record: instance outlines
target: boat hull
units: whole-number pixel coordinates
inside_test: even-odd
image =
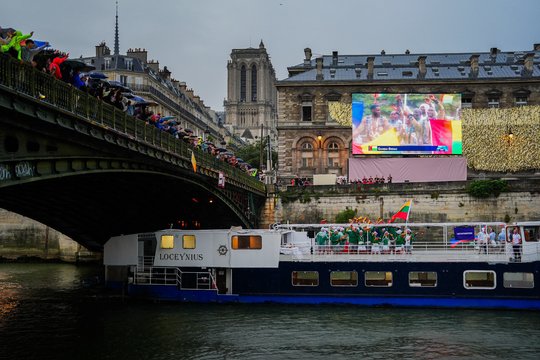
[[[173,301],[193,302],[242,303],[324,304],[347,304],[367,306],[412,307],[470,308],[495,309],[517,309],[540,310],[540,296],[538,285],[540,281],[540,262],[522,263],[501,263],[493,264],[482,262],[447,263],[441,262],[426,263],[414,262],[298,262],[280,262],[278,268],[249,268],[232,269],[232,288],[228,294],[220,294],[217,289],[203,290],[188,290],[168,285],[129,285],[128,292],[131,296]],[[464,286],[464,271],[493,271],[495,275],[495,287],[491,289],[471,289]],[[534,277],[534,288],[514,288],[506,287],[504,281],[504,273],[531,273]],[[437,276],[436,286],[430,287],[409,286],[409,272],[435,272]],[[356,286],[331,286],[330,275],[332,271],[358,272],[358,281]],[[365,286],[365,272],[392,272],[392,286],[376,287]],[[317,286],[293,286],[291,273],[305,271],[319,273]]]

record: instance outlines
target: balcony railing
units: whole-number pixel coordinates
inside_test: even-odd
[[[28,64],[19,62],[4,54],[0,58],[0,87],[31,97],[37,102],[43,102],[83,119],[91,123],[98,124],[134,140],[160,149],[186,161],[190,161],[192,150],[195,154],[198,167],[216,172],[223,172],[228,182],[237,182],[244,185],[250,190],[265,193],[265,185],[252,176],[217,159],[212,155],[192,147],[168,133],[147,124],[143,121],[129,115],[115,107],[102,101],[59,80],[46,73],[37,70]]]

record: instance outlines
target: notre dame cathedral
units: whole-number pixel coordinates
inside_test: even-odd
[[[225,114],[225,125],[230,127],[231,131],[249,143],[269,134],[273,140],[277,137],[276,127],[277,121],[277,113],[276,109],[277,95],[275,86],[276,78],[275,72],[262,39],[258,48],[233,49],[227,65],[228,79],[227,98],[224,102]]]

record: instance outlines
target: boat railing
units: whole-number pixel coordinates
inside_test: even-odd
[[[144,270],[146,268],[152,267],[154,262],[154,257],[152,256],[139,256],[138,259],[138,263],[137,265],[139,269],[143,269]]]
[[[540,260],[540,243],[525,243],[518,249],[519,257],[511,244],[506,242],[487,243],[479,243],[472,241],[454,244],[425,242],[415,242],[410,245],[396,245],[375,243],[332,245],[295,246],[295,244],[289,244],[281,248],[281,255],[283,259],[291,258],[295,260],[311,260],[320,261],[330,257],[345,260],[380,261],[384,259],[391,261],[471,261],[507,262],[518,261],[527,262]]]
[[[143,266],[137,266],[134,276],[134,284],[159,285],[167,285],[176,286],[180,289],[207,290],[213,290],[217,288],[215,279],[210,271],[205,271],[196,272],[190,271],[183,271],[177,267],[158,267],[145,265],[143,259],[139,259],[139,263],[144,265]]]
[[[199,290],[213,290],[217,289],[215,280],[212,274],[208,271],[195,272],[187,271],[183,271],[176,267],[176,274],[177,284],[180,289]]]
[[[137,284],[160,285],[177,285],[177,279],[176,268],[172,267],[157,267],[149,266],[144,268],[137,267],[134,278],[134,283]]]

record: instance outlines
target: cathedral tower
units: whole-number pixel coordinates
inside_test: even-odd
[[[230,126],[235,134],[251,142],[269,134],[273,140],[277,135],[276,131],[277,115],[276,109],[277,95],[275,84],[276,80],[275,72],[262,40],[258,48],[236,49],[232,50],[227,66],[228,78],[227,98],[224,103],[226,115],[226,125]],[[261,125],[264,129],[261,135]]]

